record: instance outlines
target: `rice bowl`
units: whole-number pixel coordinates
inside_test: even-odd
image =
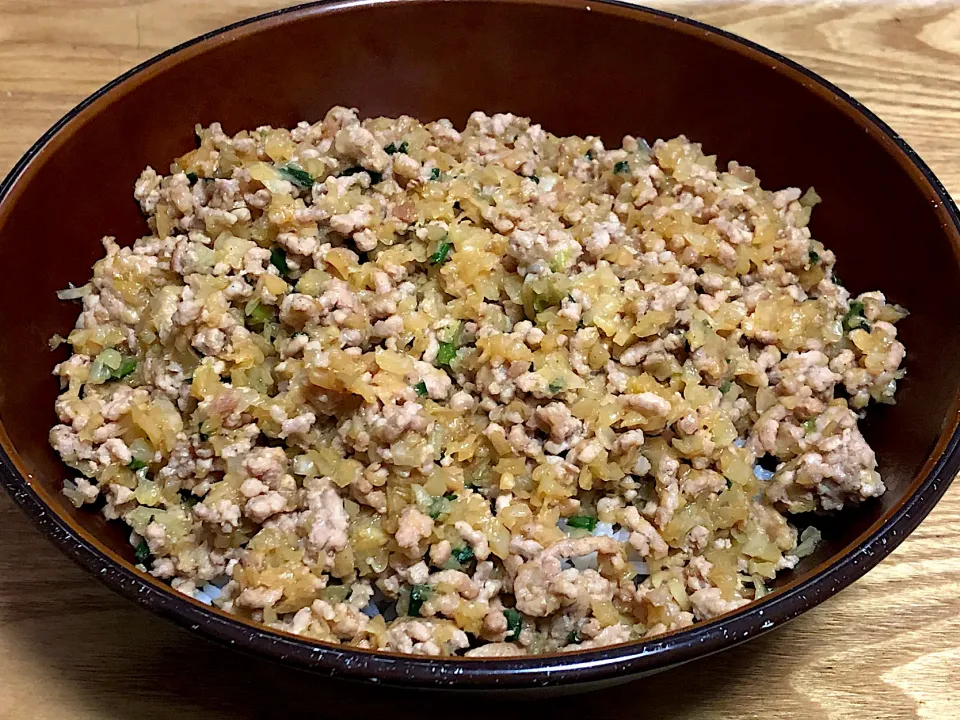
[[[280,11],[200,37],[145,63],[88,98],[47,132],[0,184],[0,263],[9,270],[0,286],[0,332],[6,338],[0,364],[0,480],[39,529],[70,557],[114,591],[197,635],[294,667],[328,676],[414,687],[442,687],[554,694],[618,683],[717,652],[778,627],[847,587],[890,553],[931,510],[960,466],[957,406],[960,401],[960,355],[944,351],[960,344],[960,326],[945,293],[960,281],[957,211],[942,184],[895,132],[841,90],[787,59],[725,32],[666,13],[604,2],[579,3],[572,0],[440,3],[398,2],[321,3]],[[336,104],[359,107],[368,116],[451,118],[461,133],[471,111],[511,109],[561,136],[594,133],[615,149],[626,134],[651,140],[684,131],[724,168],[731,157],[753,166],[770,189],[814,186],[824,200],[814,208],[813,235],[840,258],[836,269],[854,296],[877,287],[911,312],[896,336],[910,351],[894,406],[876,402],[858,428],[875,453],[885,492],[836,512],[788,516],[801,536],[811,523],[823,536],[817,542],[811,529],[798,545],[813,552],[765,585],[768,594],[735,610],[676,631],[611,646],[508,657],[418,656],[330,643],[268,627],[247,612],[227,612],[201,595],[181,593],[141,568],[128,524],[105,520],[98,501],[78,508],[62,492],[64,481],[86,476],[65,466],[48,441],[58,387],[49,369],[70,356],[69,345],[49,351],[50,336],[70,334],[81,308],[57,298],[57,290],[83,294],[94,263],[103,257],[100,236],[113,235],[121,246],[153,233],[129,191],[147,164],[170,176],[170,161],[195,147],[193,126],[218,120],[231,135],[244,128],[293,128],[302,117],[314,122]],[[51,193],[73,177],[96,183],[96,203],[86,191]],[[617,53],[566,53],[596,35]],[[550,27],[551,44],[529,43],[529,27]],[[38,251],[44,257],[43,272],[15,272],[37,266]],[[427,32],[432,42],[412,45],[408,39]],[[760,470],[775,471],[777,465],[761,457]],[[269,67],[248,58],[270,55]],[[297,47],[297,53],[276,53],[277,47]]]
[[[50,442],[77,474],[63,488],[75,506],[98,505],[107,519],[126,522],[139,565],[183,594],[274,628],[321,641],[403,653],[492,657],[587,649],[655,636],[724,614],[763,597],[771,580],[816,548],[818,529],[793,527],[790,514],[841,511],[885,492],[874,454],[856,425],[871,403],[893,403],[905,353],[894,324],[907,314],[875,290],[852,297],[836,278],[834,253],[812,237],[808,225],[819,197],[813,189],[765,190],[752,170],[732,160],[725,171],[685,136],[649,144],[629,135],[613,150],[594,137],[558,137],[517,115],[473,113],[462,132],[445,119],[425,124],[409,117],[360,120],[355,110],[336,106],[316,123],[225,133],[219,124],[197,129],[198,147],[173,161],[166,175],[147,167],[134,189],[152,233],[124,248],[108,236],[90,284],[60,293],[84,306],[68,341],[73,354],[55,369],[63,385]]]

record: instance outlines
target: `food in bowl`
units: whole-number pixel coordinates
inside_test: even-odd
[[[835,256],[808,231],[815,191],[763,190],[752,169],[731,161],[726,172],[684,136],[651,145],[631,136],[610,151],[596,137],[555,137],[523,117],[474,113],[461,133],[447,120],[424,124],[410,117],[359,120],[356,111],[337,107],[318,123],[226,134],[218,124],[197,129],[198,148],[177,159],[164,177],[148,166],[134,187],[151,232],[125,248],[108,236],[90,283],[60,293],[84,306],[68,341],[73,355],[55,368],[63,385],[50,442],[78,476],[63,483],[67,498],[129,524],[137,564],[182,593],[263,624],[317,640],[397,652],[435,655],[502,656],[592,648],[656,635],[720,615],[762,597],[775,576],[813,550],[819,533],[790,524],[792,514],[839,511],[885,492],[873,453],[857,426],[871,402],[892,403],[905,354],[894,324],[907,313],[874,291],[853,299],[834,276]]]

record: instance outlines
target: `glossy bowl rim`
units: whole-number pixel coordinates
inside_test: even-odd
[[[17,467],[15,451],[0,422],[0,482],[37,527],[58,548],[116,592],[166,618],[219,643],[328,676],[411,687],[474,689],[493,688],[514,689],[594,683],[647,674],[718,652],[781,625],[840,591],[885,558],[923,519],[941,497],[960,468],[960,396],[953,397],[952,413],[933,451],[901,501],[844,548],[802,578],[788,583],[758,602],[721,617],[651,639],[592,650],[507,659],[455,658],[427,658],[317,643],[236,618],[180,594],[126,562],[57,512],[46,491],[34,486],[26,470]],[[882,120],[843,90],[787,57],[724,30],[668,12],[613,0],[476,0],[484,4],[533,5],[601,12],[663,26],[671,24],[682,32],[703,35],[707,40],[754,62],[763,61],[819,95],[860,124],[905,171],[911,171],[917,190],[935,198],[949,221],[942,224],[956,256],[960,256],[960,213],[942,184],[914,150]],[[148,59],[98,89],[63,116],[30,147],[0,184],[0,224],[4,219],[6,202],[21,184],[28,183],[31,163],[56,149],[63,130],[82,126],[87,109],[99,103],[108,108],[112,94],[135,86],[137,77],[186,61],[207,48],[303,16],[392,5],[430,5],[446,0],[320,0],[257,15],[195,37]]]

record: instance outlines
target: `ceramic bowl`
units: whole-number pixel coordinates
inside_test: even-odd
[[[0,187],[0,479],[16,501],[53,542],[112,589],[159,614],[219,642],[330,676],[417,687],[567,691],[620,682],[716,652],[781,625],[836,593],[878,563],[912,531],[937,501],[958,468],[958,390],[960,386],[960,326],[954,298],[960,283],[958,212],[939,181],[895,132],[839,89],[790,60],[727,33],[668,14],[621,4],[576,0],[360,0],[306,5],[238,23],[161,54],[105,86],[56,123],[23,157]],[[599,134],[609,145],[628,133],[650,139],[685,134],[703,143],[708,152],[753,166],[768,187],[814,186],[824,199],[814,215],[812,231],[839,256],[838,273],[853,292],[879,287],[912,313],[899,327],[909,355],[897,405],[877,408],[863,425],[889,489],[884,497],[820,522],[826,541],[793,571],[782,575],[771,595],[732,614],[654,639],[591,651],[516,659],[439,659],[401,656],[319,644],[251,624],[181,596],[134,567],[127,529],[92,512],[75,510],[59,492],[67,472],[47,442],[58,385],[50,370],[67,352],[47,347],[52,334],[69,332],[78,310],[56,298],[55,290],[86,281],[105,233],[128,243],[147,230],[131,189],[143,166],[161,167],[194,146],[193,125],[220,121],[229,132],[265,124],[290,126],[302,119],[319,119],[335,104],[359,107],[364,116],[409,114],[422,119],[450,118],[460,127],[475,108],[528,115],[556,134]],[[858,627],[847,630],[855,644]]]

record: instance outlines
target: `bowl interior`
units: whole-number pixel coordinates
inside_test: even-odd
[[[960,283],[956,231],[945,208],[893,141],[800,72],[759,60],[736,43],[658,16],[617,7],[466,0],[454,3],[405,2],[366,6],[322,7],[269,19],[187,49],[156,64],[94,101],[49,142],[0,202],[0,339],[0,436],[16,463],[49,505],[119,555],[131,560],[126,530],[94,513],[76,511],[58,492],[68,472],[46,442],[58,387],[50,372],[66,350],[50,351],[47,340],[55,333],[68,334],[79,308],[57,300],[55,290],[87,281],[92,263],[101,255],[100,236],[113,235],[126,245],[147,229],[132,196],[132,184],[146,164],[165,170],[171,159],[194,147],[193,124],[220,121],[228,132],[268,124],[289,126],[302,119],[317,120],[334,104],[357,106],[365,116],[409,114],[424,119],[448,117],[461,127],[471,110],[506,111],[529,116],[555,134],[597,134],[610,145],[627,133],[651,139],[685,133],[724,163],[732,158],[754,167],[767,188],[815,186],[824,200],[814,213],[812,232],[839,256],[838,273],[853,292],[879,288],[912,313],[900,326],[907,353],[907,375],[895,406],[874,409],[864,431],[876,451],[889,492],[881,499],[822,522],[828,541],[784,582],[800,577],[831,557],[904,500],[950,422],[960,383],[960,352],[960,330],[952,294]]]

